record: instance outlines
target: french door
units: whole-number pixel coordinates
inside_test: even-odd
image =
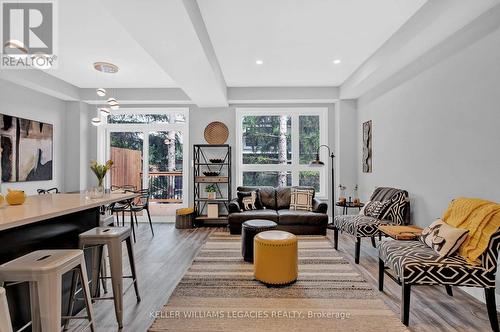
[[[176,208],[187,206],[188,184],[188,136],[187,113],[183,114],[183,121],[176,121],[171,119],[166,121],[154,121],[148,120],[148,123],[129,123],[133,120],[147,121],[147,115],[140,112],[136,119],[134,111],[128,110],[124,112],[127,123],[115,123],[124,121],[119,119],[120,113],[116,114],[114,119],[108,119],[107,123],[102,129],[98,145],[102,148],[101,154],[104,160],[112,159],[114,164],[107,179],[107,187],[127,187],[133,189],[149,188],[151,195],[151,214],[156,215],[173,215]],[[154,119],[163,119],[158,115],[173,114],[171,112],[155,113]],[[173,116],[179,117],[177,112]],[[148,115],[153,111],[148,110]]]

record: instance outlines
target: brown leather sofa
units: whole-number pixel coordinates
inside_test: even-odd
[[[231,234],[241,234],[241,226],[245,221],[253,219],[262,219],[274,221],[278,224],[278,229],[301,235],[326,235],[326,231],[328,222],[327,208],[327,204],[313,198],[313,211],[299,211],[289,209],[290,205],[291,187],[251,187],[245,186],[236,188],[241,192],[248,192],[259,189],[262,205],[266,208],[261,210],[241,211],[239,204],[237,199],[232,200],[229,205],[229,215],[228,220]],[[296,187],[300,188],[315,189],[310,187]]]

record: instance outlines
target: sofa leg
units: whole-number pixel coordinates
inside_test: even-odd
[[[488,314],[491,327],[493,332],[499,332],[500,330],[499,329],[497,313],[496,307],[495,292],[495,288],[485,288],[485,296]]]
[[[401,320],[404,325],[407,326],[409,325],[409,319],[410,301],[411,289],[411,285],[403,283],[402,284],[402,289],[401,310]]]
[[[334,232],[334,249],[337,250],[338,250],[338,228],[333,228]]]
[[[361,239],[360,237],[356,237],[355,250],[355,263],[358,264],[359,264],[360,248],[361,243]]]
[[[371,241],[373,248],[377,248],[376,247],[375,237],[373,235],[371,238]]]
[[[449,296],[453,296],[453,293],[452,286],[448,285],[445,285],[446,291]]]
[[[385,266],[383,261],[379,257],[379,269],[378,274],[379,272],[379,278],[378,283],[379,281],[378,287],[379,291],[383,291],[384,278],[384,274]]]

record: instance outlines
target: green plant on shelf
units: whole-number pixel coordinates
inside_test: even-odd
[[[215,193],[217,192],[217,188],[215,184],[209,184],[211,185],[207,185],[205,189],[205,192],[210,193]]]

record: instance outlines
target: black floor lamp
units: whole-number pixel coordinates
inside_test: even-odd
[[[320,156],[319,152],[322,147],[326,147],[330,156],[331,160],[331,204],[332,218],[332,222],[335,215],[335,201],[334,197],[335,189],[334,166],[334,160],[335,156],[328,145],[320,145],[317,150],[316,157],[316,159],[310,163],[311,166],[315,166],[320,167],[324,166],[326,164],[324,162],[320,160]]]

